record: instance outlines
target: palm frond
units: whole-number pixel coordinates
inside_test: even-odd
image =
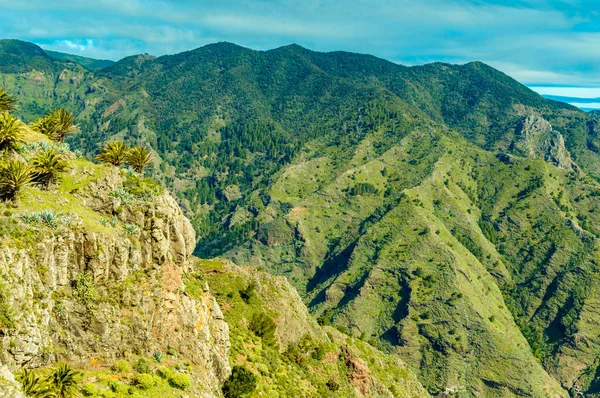
[[[19,160],[10,159],[0,167],[0,198],[10,200],[16,198],[21,190],[31,183],[32,175],[30,166]]]
[[[111,164],[115,166],[119,166],[124,163],[127,157],[129,150],[129,146],[125,142],[121,141],[116,141],[112,142],[108,142],[105,147],[100,150],[100,154],[98,154],[95,158],[99,161],[103,163]]]
[[[146,166],[151,163],[154,158],[151,151],[144,147],[138,146],[130,149],[127,155],[126,160],[129,165],[138,173],[143,173]]]
[[[24,143],[24,124],[14,116],[7,112],[0,112],[0,151],[9,150],[15,150],[18,143]]]

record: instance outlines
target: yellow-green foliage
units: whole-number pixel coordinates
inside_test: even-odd
[[[342,347],[350,345],[357,356],[368,362],[371,374],[387,391],[397,391],[397,396],[414,397],[428,397],[427,391],[423,390],[416,378],[402,362],[367,345],[331,329],[329,335],[322,329],[318,337],[307,335],[280,349],[273,345],[273,341],[260,336],[262,331],[275,329],[273,335],[277,334],[277,324],[285,321],[271,307],[274,302],[285,307],[291,305],[290,298],[281,295],[281,286],[275,285],[271,277],[255,270],[244,270],[220,260],[198,260],[191,276],[185,280],[186,290],[190,295],[203,294],[198,288],[199,280],[207,280],[212,293],[216,295],[230,328],[231,351],[230,360],[233,366],[243,367],[256,377],[256,390],[246,396],[258,398],[262,396],[277,397],[354,397],[358,396],[348,377],[348,369],[343,358]],[[308,316],[300,324],[317,326]],[[261,321],[252,322],[253,314],[260,314]],[[204,273],[204,277],[197,277],[197,273]],[[293,317],[302,317],[301,314],[294,313]],[[230,389],[226,388],[223,393],[229,394]],[[297,331],[301,336],[305,331]],[[248,289],[254,283],[254,288]]]

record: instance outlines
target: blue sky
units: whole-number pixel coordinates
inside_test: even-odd
[[[460,63],[476,60],[488,63],[540,91],[556,86],[563,86],[552,95],[581,98],[572,87],[600,88],[600,14],[597,0],[532,0],[510,1],[476,0],[337,0],[333,1],[313,0],[294,1],[288,0],[94,0],[0,0],[0,37],[17,38],[34,42],[45,48],[99,58],[115,59],[139,53],[158,55],[180,52],[218,41],[229,41],[255,49],[268,49],[292,43],[296,43],[317,51],[342,50],[372,54],[400,63],[410,65],[436,61]],[[599,91],[584,98],[600,100]]]

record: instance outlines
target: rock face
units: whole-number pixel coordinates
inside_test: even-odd
[[[578,172],[578,167],[573,161],[566,147],[562,134],[554,130],[552,126],[548,121],[541,117],[532,115],[529,115],[522,118],[516,128],[515,135],[515,140],[512,144],[513,150],[516,154],[542,159],[552,163],[558,167]]]
[[[7,398],[25,398],[25,395],[19,391],[19,385],[16,381],[14,376],[6,366],[0,366],[0,396]]]
[[[13,371],[24,365],[35,367],[65,359],[83,365],[92,361],[104,361],[110,364],[115,358],[138,354],[150,357],[155,353],[173,349],[201,369],[202,396],[218,396],[219,385],[230,375],[228,327],[218,305],[207,289],[200,299],[193,299],[186,294],[181,276],[187,270],[195,242],[194,230],[170,195],[162,193],[140,203],[125,205],[110,193],[123,187],[123,178],[116,172],[91,183],[77,195],[85,206],[107,216],[132,230],[128,233],[111,227],[92,229],[85,227],[52,230],[36,235],[36,243],[22,248],[12,239],[2,239],[0,250],[0,272],[9,287],[9,296],[16,311],[13,328],[0,334],[0,363],[5,364]]]

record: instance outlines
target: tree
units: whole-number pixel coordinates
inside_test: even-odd
[[[237,365],[233,367],[231,375],[225,382],[221,390],[226,398],[237,398],[242,397],[251,393],[256,389],[256,376],[249,370],[242,366]]]
[[[16,101],[13,96],[8,93],[7,91],[0,87],[0,112],[10,112],[14,110],[15,108]]]
[[[32,175],[30,166],[19,160],[10,159],[0,166],[0,198],[7,200],[11,200],[16,198],[21,190],[22,189],[31,183]]]
[[[78,126],[74,124],[74,117],[67,109],[57,109],[45,116],[36,120],[31,126],[33,130],[43,134],[56,141],[63,142],[66,135],[77,130]]]
[[[153,159],[151,152],[145,147],[138,146],[130,149],[126,157],[127,163],[137,172],[143,174],[144,169]]]
[[[73,369],[70,365],[62,363],[57,366],[49,376],[49,382],[56,394],[57,398],[68,398],[76,396],[78,392],[78,387],[82,373]]]
[[[47,380],[40,377],[36,375],[34,371],[24,368],[16,375],[21,385],[21,389],[25,396],[33,398],[53,398],[57,395],[52,391],[50,386]]]
[[[0,115],[0,151],[11,150],[16,150],[16,144],[24,142],[24,124],[15,117],[7,112],[2,112]]]
[[[277,344],[277,338],[275,334],[276,329],[276,325],[272,318],[265,314],[266,313],[258,312],[252,316],[249,326],[249,329],[256,335],[262,339],[265,344],[273,346]]]
[[[119,166],[124,163],[128,155],[129,151],[129,146],[125,142],[121,141],[115,141],[106,143],[105,147],[100,150],[100,154],[98,154],[95,158],[99,161],[103,163],[111,164],[115,166]]]
[[[57,181],[58,173],[66,171],[68,167],[68,163],[63,156],[52,149],[46,149],[32,157],[31,163],[33,168],[33,181],[42,185],[43,185],[46,190],[49,189],[52,184]]]
[[[54,138],[56,141],[63,142],[66,135],[75,131],[78,129],[78,125],[74,124],[75,116],[65,109],[59,109],[53,112],[53,116],[56,120],[56,125],[54,133]]]

